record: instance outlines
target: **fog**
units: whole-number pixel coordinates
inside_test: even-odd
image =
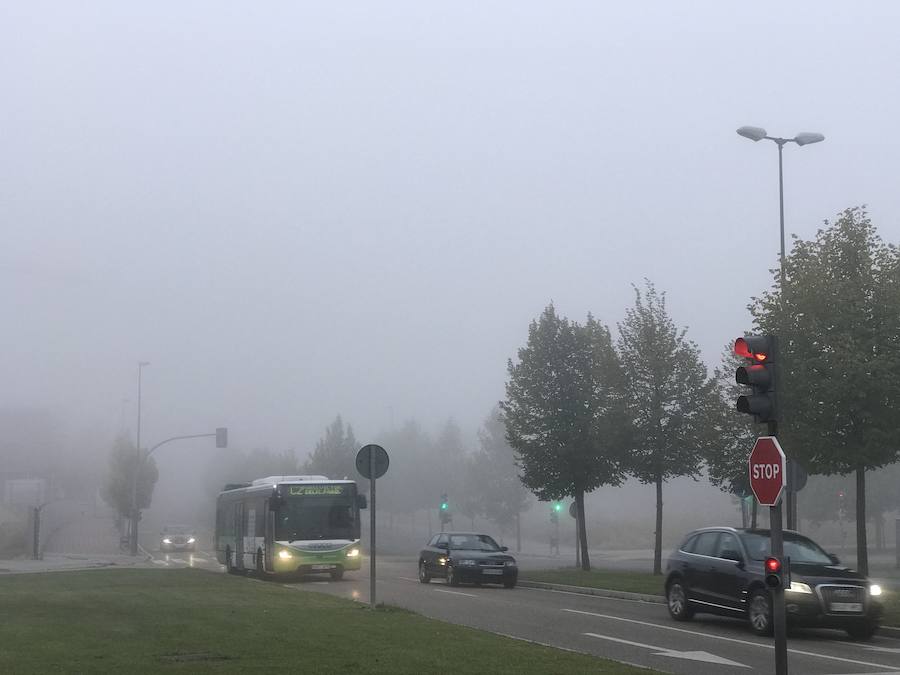
[[[753,144],[733,133],[739,125],[760,125],[778,136],[820,130],[825,143],[785,149],[787,231],[809,239],[824,220],[851,205],[867,204],[884,239],[900,241],[899,136],[892,133],[900,108],[893,77],[900,55],[896,32],[900,7],[889,3],[764,2],[740,9],[727,3],[418,3],[228,3],[202,1],[138,6],[131,3],[4,2],[0,30],[0,303],[0,406],[7,418],[44,411],[71,464],[90,460],[102,471],[115,434],[135,434],[138,360],[152,363],[143,370],[143,442],[229,427],[233,453],[261,447],[305,457],[338,413],[363,443],[412,418],[433,433],[452,416],[468,442],[504,392],[507,361],[526,340],[528,323],[552,300],[560,313],[580,319],[590,312],[614,328],[645,276],[666,292],[672,316],[700,346],[711,370],[727,340],[749,328],[748,300],[769,286],[778,248],[777,153],[772,144]],[[205,440],[160,449],[156,503],[169,505],[204,476],[217,451]],[[727,506],[729,498],[702,483],[680,482],[671,503],[694,503],[698,490]],[[613,503],[652,512],[649,490],[636,488]]]

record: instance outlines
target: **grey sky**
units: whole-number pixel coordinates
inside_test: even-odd
[[[775,146],[741,139],[733,131],[742,124],[762,125],[777,135],[821,130],[825,144],[786,150],[788,230],[810,238],[822,221],[848,206],[867,203],[885,239],[900,241],[898,177],[900,100],[896,90],[900,5],[885,2],[731,3],[370,3],[51,3],[7,1],[0,12],[0,308],[0,406],[48,405],[77,423],[118,428],[124,396],[134,400],[136,361],[145,358],[146,429],[151,440],[227,424],[237,445],[309,448],[336,412],[355,425],[362,441],[394,419],[416,416],[429,426],[451,415],[472,429],[503,394],[506,361],[524,341],[528,322],[552,299],[561,312],[579,320],[589,311],[614,327],[633,298],[630,284],[648,276],[669,293],[670,309],[714,366],[724,342],[748,327],[746,299],[766,287],[778,244]]]

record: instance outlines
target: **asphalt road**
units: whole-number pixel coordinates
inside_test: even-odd
[[[772,641],[754,636],[740,620],[701,616],[688,623],[673,623],[663,605],[519,587],[509,590],[496,586],[462,586],[451,588],[441,581],[418,583],[414,558],[387,557],[378,561],[376,601],[403,607],[430,617],[527,640],[683,675],[715,675],[733,673],[773,673],[774,655]],[[900,674],[900,641],[879,636],[867,643],[851,643],[841,631],[805,630],[793,633],[789,639],[789,663],[791,675]],[[368,562],[359,573],[348,573],[341,582],[331,582],[327,576],[265,582],[282,585],[286,592],[323,592],[365,603],[369,601]],[[222,568],[210,553],[153,554],[159,567],[196,567],[220,572]]]

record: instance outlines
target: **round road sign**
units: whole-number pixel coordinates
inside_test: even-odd
[[[386,472],[389,465],[389,458],[387,453],[384,448],[378,445],[370,444],[361,448],[358,452],[356,458],[356,468],[361,475],[366,478],[381,478]],[[373,477],[370,472],[371,462],[371,453],[374,453],[375,474]]]
[[[749,456],[749,472],[750,486],[759,503],[764,506],[776,506],[786,485],[786,459],[783,451],[776,437],[767,436],[758,438]]]

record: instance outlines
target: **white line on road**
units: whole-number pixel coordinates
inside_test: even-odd
[[[402,580],[414,582],[418,582],[419,580],[415,578],[401,577],[397,577],[397,578]]]
[[[705,662],[744,668],[749,668],[750,666],[723,658],[705,651],[680,651],[627,640],[594,633],[584,633],[584,635],[591,637],[648,649],[655,651],[653,655],[660,656]]]
[[[168,566],[168,564],[166,561],[154,559],[151,561],[155,564],[166,566]]]
[[[774,644],[761,643],[721,636],[710,633],[689,630],[643,621],[574,609],[562,609],[561,611],[591,616],[647,626],[649,627],[693,635],[767,649],[774,650]],[[789,653],[831,660],[858,665],[891,670],[897,666],[874,663],[794,649],[788,648]]]
[[[478,595],[442,589],[435,588],[435,592],[438,592],[451,594],[470,597],[478,597]]]

